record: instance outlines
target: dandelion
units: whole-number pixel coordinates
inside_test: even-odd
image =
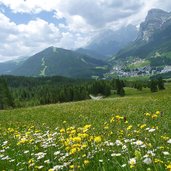
[[[75,137],[71,140],[73,140],[73,142],[81,142],[81,137]]]
[[[154,119],[158,118],[158,115],[154,114],[150,117],[152,117],[152,119]]]
[[[113,123],[115,119],[113,116],[110,120],[110,123]]]
[[[170,171],[171,171],[171,163],[169,164],[168,164],[166,168]]]
[[[63,127],[61,130],[60,128],[60,133],[65,133],[65,129]]]
[[[163,161],[161,160],[156,158],[154,161],[156,163],[163,163]]]
[[[160,111],[156,111],[156,115],[160,115]]]
[[[147,126],[146,125],[146,124],[144,124],[139,127],[142,129]]]
[[[127,128],[127,130],[129,130],[134,126],[131,125],[130,124]]]
[[[87,165],[91,162],[88,160],[84,160],[84,164]]]
[[[73,148],[70,150],[70,154],[75,154],[77,152],[77,148]]]
[[[103,140],[102,139],[101,136],[97,136],[94,138],[94,142],[99,143]]]
[[[70,165],[70,167],[69,165],[70,169],[74,169],[74,165]]]
[[[145,116],[151,116],[151,114],[149,113],[145,113]]]

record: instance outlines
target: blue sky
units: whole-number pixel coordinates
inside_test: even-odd
[[[96,36],[103,31],[108,29],[115,30],[130,24],[137,26],[145,19],[148,11],[152,8],[159,8],[167,11],[171,11],[171,0],[165,0],[162,1],[158,0],[127,0],[125,4],[125,0],[53,0],[0,0],[0,62],[15,59],[21,56],[29,56],[50,46],[54,46],[69,49],[74,49],[85,46]]]
[[[62,18],[58,19],[54,17],[55,15],[55,11],[42,11],[38,13],[15,13],[8,7],[2,4],[1,3],[0,8],[1,12],[3,13],[14,22],[17,24],[27,24],[29,21],[34,20],[37,18],[43,19],[44,20],[50,23],[58,24],[63,23],[61,24],[66,24],[65,22],[65,18]]]

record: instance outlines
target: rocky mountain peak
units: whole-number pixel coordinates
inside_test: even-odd
[[[148,42],[149,40],[150,42],[150,39],[154,33],[155,31],[160,30],[161,30],[163,26],[164,26],[167,21],[171,19],[171,13],[164,11],[160,9],[151,9],[148,13],[147,17],[146,17],[144,22],[140,24],[140,28],[138,38],[136,39],[141,40]]]
[[[169,13],[163,10],[159,9],[152,9],[150,10],[149,10],[147,15],[146,20],[151,19],[157,18],[160,17],[158,18],[166,17],[170,14]]]

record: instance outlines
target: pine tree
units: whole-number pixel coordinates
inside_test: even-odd
[[[157,84],[156,80],[151,80],[150,84],[150,88],[151,92],[157,92],[158,91]]]
[[[119,80],[118,78],[116,81],[116,86],[117,94],[121,96],[124,96],[125,95],[124,86],[124,82]]]
[[[0,109],[3,109],[7,107],[13,107],[14,105],[12,97],[7,85],[6,81],[5,80],[1,78],[0,81]]]
[[[164,90],[165,89],[164,85],[164,81],[161,76],[159,79],[158,77],[158,89],[160,90]]]

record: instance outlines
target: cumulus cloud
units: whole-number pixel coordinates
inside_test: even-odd
[[[54,17],[57,19],[65,18],[65,23],[59,23],[57,24],[51,23],[40,18],[35,19],[30,21],[26,24],[16,24],[15,21],[11,21],[1,9],[0,16],[0,61],[5,60],[22,56],[30,55],[49,46],[56,46],[71,49],[77,48],[86,45],[91,39],[93,37],[102,31],[109,28],[114,30],[118,29],[123,26],[130,24],[139,25],[144,19],[147,14],[148,10],[152,8],[160,8],[166,10],[171,10],[171,0],[165,0],[162,1],[158,0],[126,0],[81,0],[34,0],[0,0],[0,5],[4,5],[8,8],[14,13],[21,13],[24,15],[25,13],[32,14],[38,14],[44,11],[50,12],[54,11]]]
[[[0,13],[0,61],[4,61],[17,58],[21,56],[27,56],[32,55],[37,52],[41,50],[50,46],[54,46],[66,48],[68,49],[75,48],[79,47],[77,42],[79,42],[80,47],[81,46],[85,45],[86,39],[88,38],[84,38],[83,34],[75,33],[71,30],[68,32],[64,31],[63,33],[60,29],[62,28],[60,26],[58,27],[52,23],[48,23],[48,22],[38,18],[29,22],[26,24],[21,24],[17,25],[4,15],[5,14]],[[67,30],[69,30],[64,24],[63,27]],[[72,26],[75,27],[77,26]]]
[[[57,6],[56,0],[0,0],[0,4],[3,4],[11,9],[14,13],[19,13],[17,12],[24,13],[38,13],[42,11],[53,11],[51,10],[56,9],[56,4]]]

